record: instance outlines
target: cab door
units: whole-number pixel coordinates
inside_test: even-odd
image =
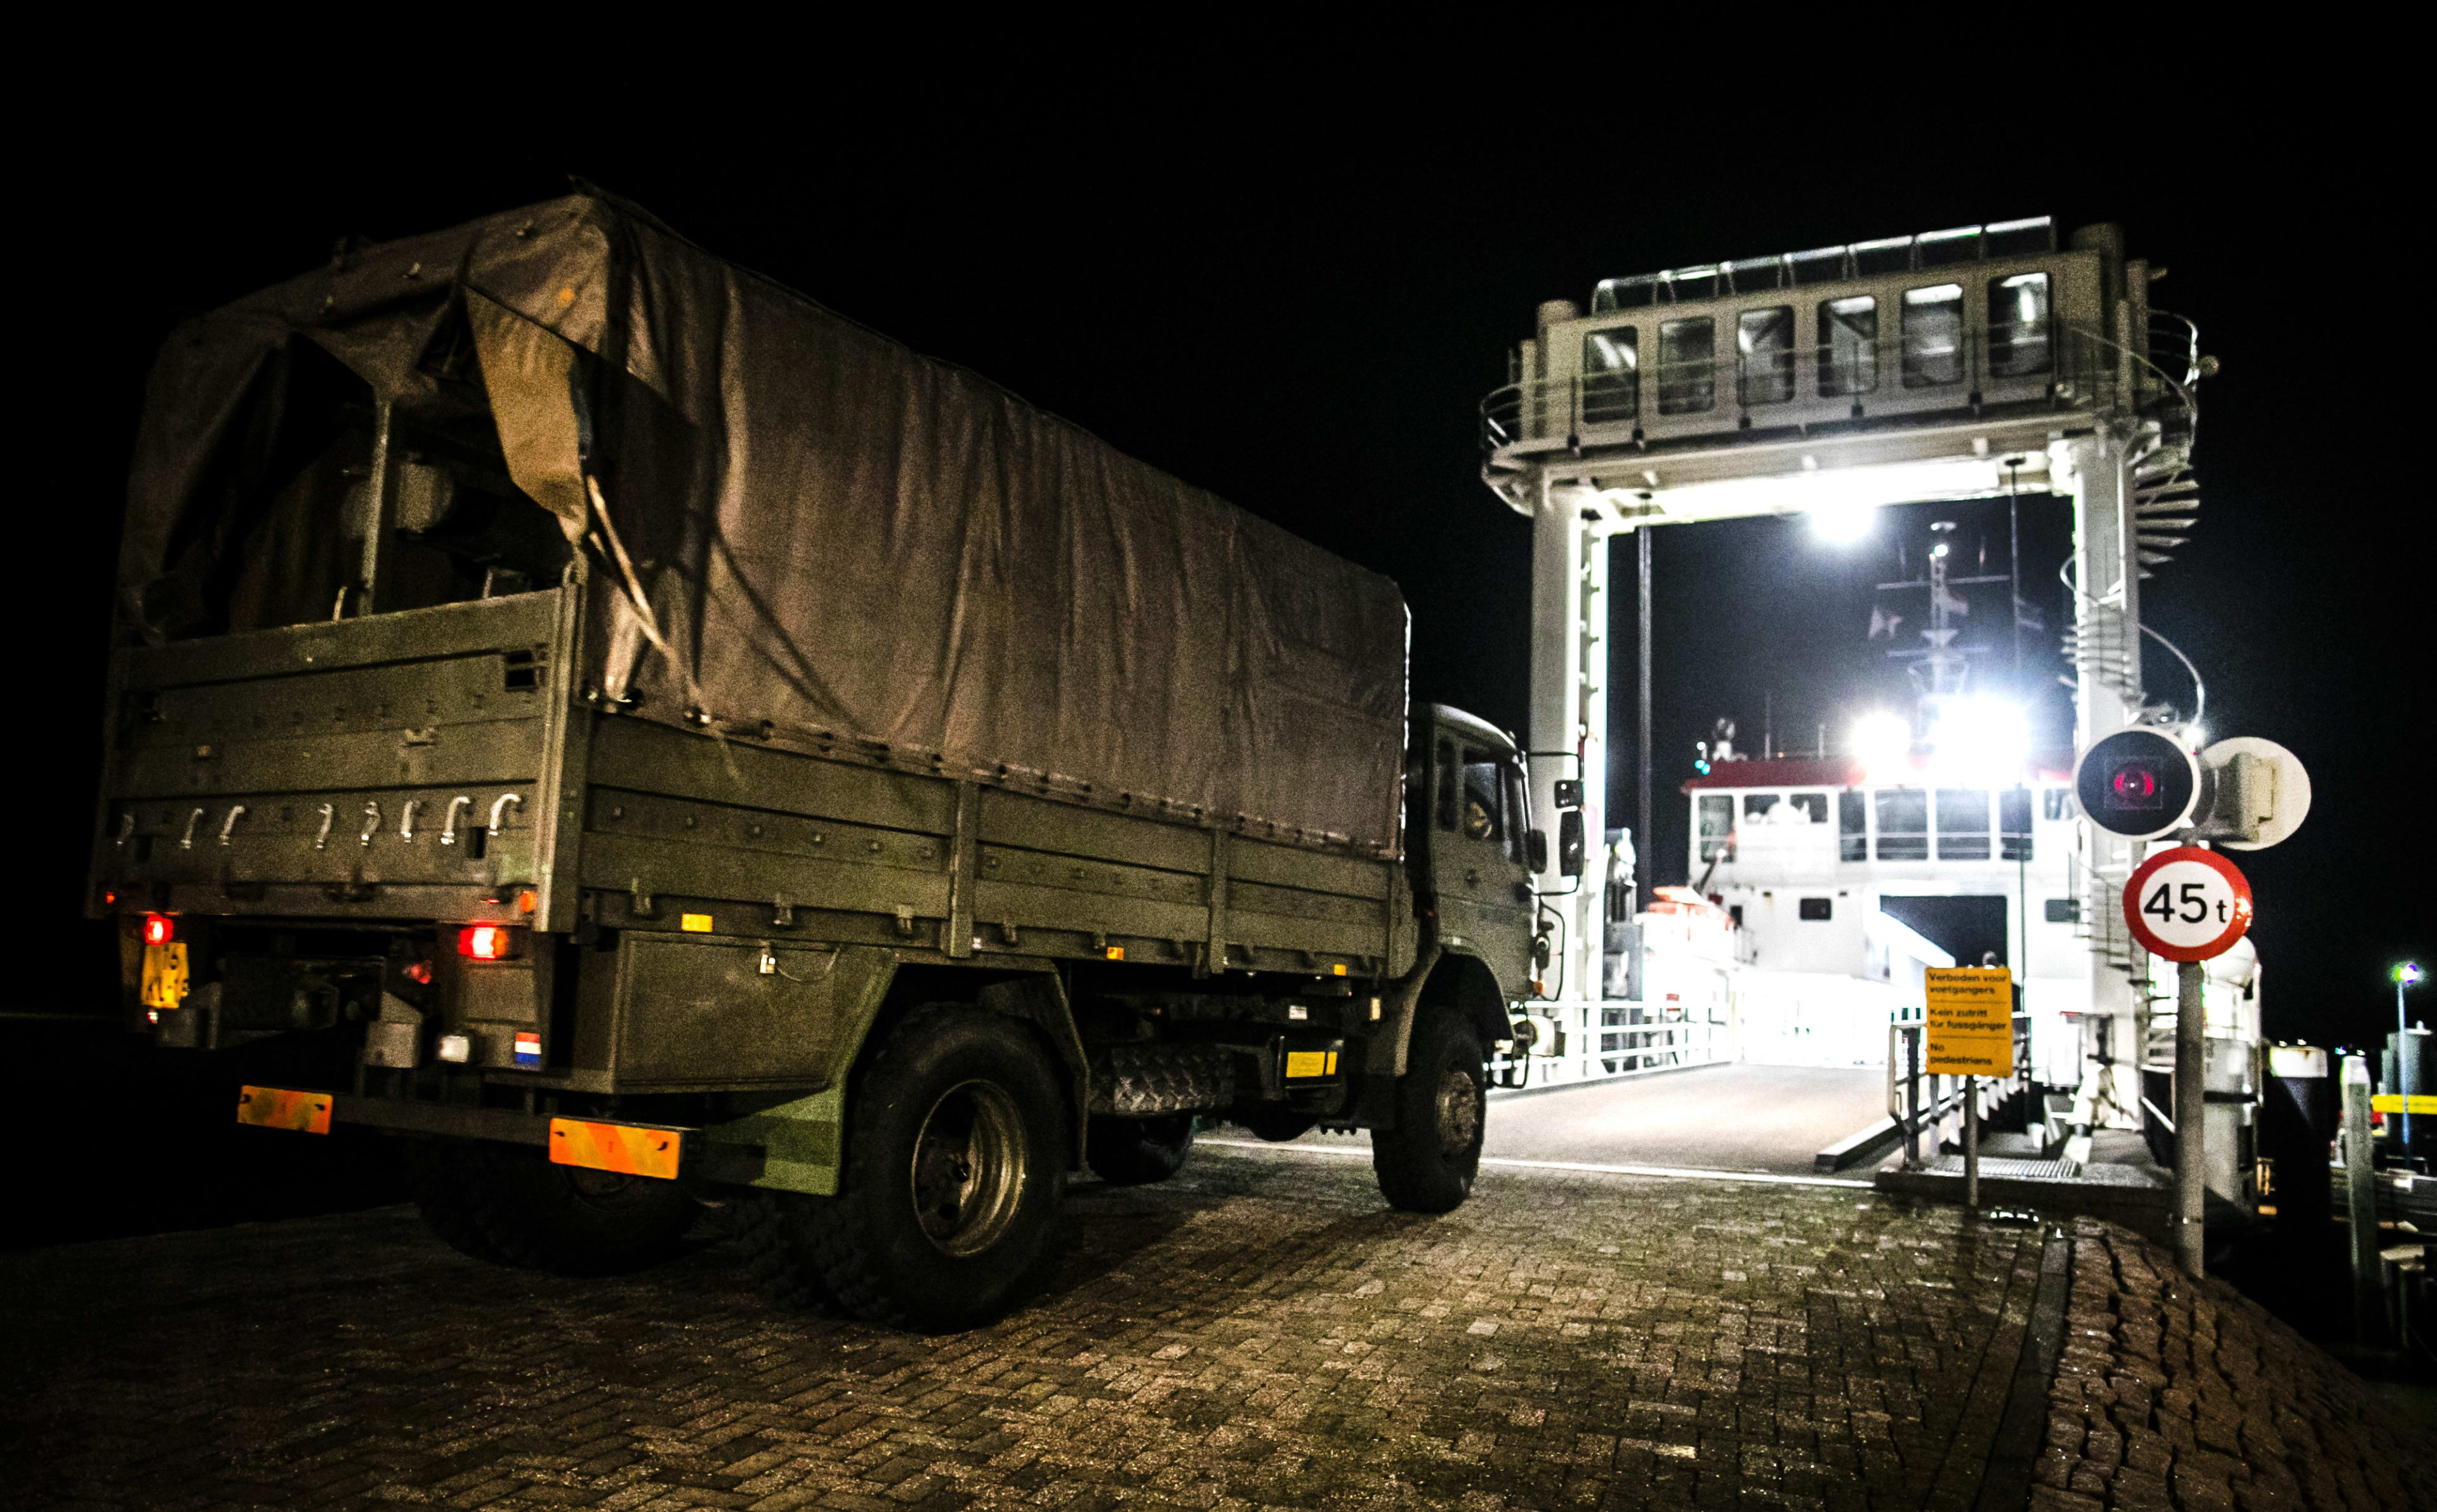
[[[1438,894],[1441,939],[1446,947],[1477,956],[1488,965],[1510,999],[1529,995],[1531,943],[1534,908],[1525,841],[1530,820],[1519,762],[1511,749],[1465,731],[1439,725],[1432,737],[1431,876]]]

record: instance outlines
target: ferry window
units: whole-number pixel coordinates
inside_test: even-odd
[[[1739,400],[1744,407],[1785,402],[1794,396],[1794,319],[1791,305],[1744,311],[1738,319]]]
[[[1817,307],[1817,336],[1820,392],[1824,395],[1860,394],[1876,391],[1878,327],[1876,299],[1867,295],[1823,301]]]
[[[1436,743],[1437,756],[1436,825],[1439,829],[1451,832],[1457,829],[1460,783],[1455,749],[1451,741],[1442,739]]]
[[[1876,793],[1877,859],[1881,860],[1922,860],[1929,858],[1928,792],[1923,790],[1882,790]]]
[[[1590,332],[1584,339],[1582,357],[1582,418],[1587,425],[1631,420],[1638,415],[1638,330],[1633,326],[1622,326]]]
[[[1504,841],[1506,828],[1502,821],[1503,801],[1500,764],[1494,753],[1466,747],[1464,756],[1461,828],[1468,839],[1495,843]]]
[[[2026,787],[1998,792],[1998,824],[2001,850],[2000,859],[2007,860],[2032,860],[2034,840],[2031,822],[2031,792]]]
[[[1936,796],[1937,843],[1937,855],[1940,860],[1987,860],[1990,855],[1990,793],[1984,790],[1937,790]]]
[[[1730,795],[1706,794],[1698,798],[1698,859],[1704,862],[1718,860],[1731,860],[1733,857],[1734,802]]]
[[[2070,790],[2060,787],[2043,789],[2042,795],[2042,811],[2043,819],[2049,822],[2066,821],[2075,817]]]
[[[1908,290],[1902,296],[1902,382],[1906,389],[1958,384],[1964,376],[1962,286],[1950,284]]]
[[[1694,413],[1712,409],[1715,398],[1715,321],[1709,316],[1662,322],[1659,334],[1659,413],[1664,414]]]
[[[1839,860],[1845,861],[1862,861],[1867,860],[1867,797],[1860,791],[1846,791],[1838,793],[1839,837]]]
[[[1990,372],[1995,376],[2015,376],[2051,372],[2049,275],[2043,272],[2019,274],[1991,281],[1989,287]]]
[[[1832,898],[1824,896],[1816,897],[1805,896],[1798,900],[1798,916],[1801,921],[1829,921],[1832,919]]]
[[[2078,923],[2080,918],[2079,900],[2074,897],[2045,898],[2043,906],[2044,921],[2050,923]]]
[[[1786,808],[1781,810],[1777,817],[1780,823],[1826,824],[1827,794],[1815,792],[1792,793],[1785,799]]]
[[[1782,799],[1780,793],[1747,793],[1743,800],[1743,815],[1746,820],[1766,821],[1771,818],[1771,812]]]

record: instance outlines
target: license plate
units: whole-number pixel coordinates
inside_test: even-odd
[[[556,1118],[551,1121],[549,1154],[552,1162],[614,1173],[665,1179],[677,1177],[684,1131]]]
[[[246,1086],[241,1087],[237,1111],[237,1122],[263,1127],[325,1136],[329,1131],[334,1096],[329,1093]]]
[[[187,947],[184,941],[146,946],[141,979],[141,1001],[146,1008],[158,1010],[178,1008],[187,994],[189,982]]]

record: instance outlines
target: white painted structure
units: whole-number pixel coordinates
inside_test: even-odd
[[[1535,822],[1556,833],[1552,781],[1580,774],[1593,840],[1606,832],[1609,542],[1657,526],[1771,513],[1849,514],[1886,505],[2055,491],[2073,498],[2078,746],[2139,719],[2171,720],[2142,686],[2138,582],[2190,525],[2199,501],[2187,468],[2202,363],[2190,323],[2149,310],[2148,265],[2126,257],[2116,227],[2086,227],[2060,248],[2049,221],[2038,218],[1689,268],[1600,284],[1588,313],[1563,300],[1542,304],[1534,336],[1515,348],[1508,384],[1481,403],[1484,482],[1535,526],[1531,749]],[[2136,859],[2133,846],[2048,806],[2053,780],[2038,779],[2029,864],[1931,857],[1918,866],[1878,855],[1872,829],[1865,862],[1818,859],[1835,822],[1768,839],[1708,888],[1744,909],[1757,984],[1778,972],[1770,958],[1830,968],[1794,975],[1854,980],[1840,1014],[1864,1013],[1876,961],[1892,991],[1924,959],[1916,944],[1874,921],[1893,889],[1980,889],[2038,905],[2024,940],[2035,999],[2059,1006],[2035,1052],[2048,1075],[2083,1083],[2100,1106],[2138,1107],[2138,1059],[2156,1021],[2149,968],[2125,937],[2114,896]],[[1578,888],[1547,875],[1558,979],[1586,1016],[1641,1021],[1650,1003],[1617,992],[1610,945],[1607,871],[1597,855]],[[1785,896],[1837,896],[1853,908],[1816,937],[1763,918]],[[1876,789],[1818,781],[1800,789],[1836,808],[1851,791],[1875,813]],[[1649,647],[1645,572],[1641,684],[1646,698]],[[1651,793],[1645,717],[1638,778]],[[2078,918],[2049,918],[2049,903],[2073,898]],[[1723,791],[1796,793],[1793,783]]]

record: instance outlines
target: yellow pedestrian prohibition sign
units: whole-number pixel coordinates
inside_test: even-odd
[[[2013,1075],[2012,996],[2009,968],[1930,968],[1925,971],[1925,1056],[1922,1069],[1927,1073],[2005,1077]]]

